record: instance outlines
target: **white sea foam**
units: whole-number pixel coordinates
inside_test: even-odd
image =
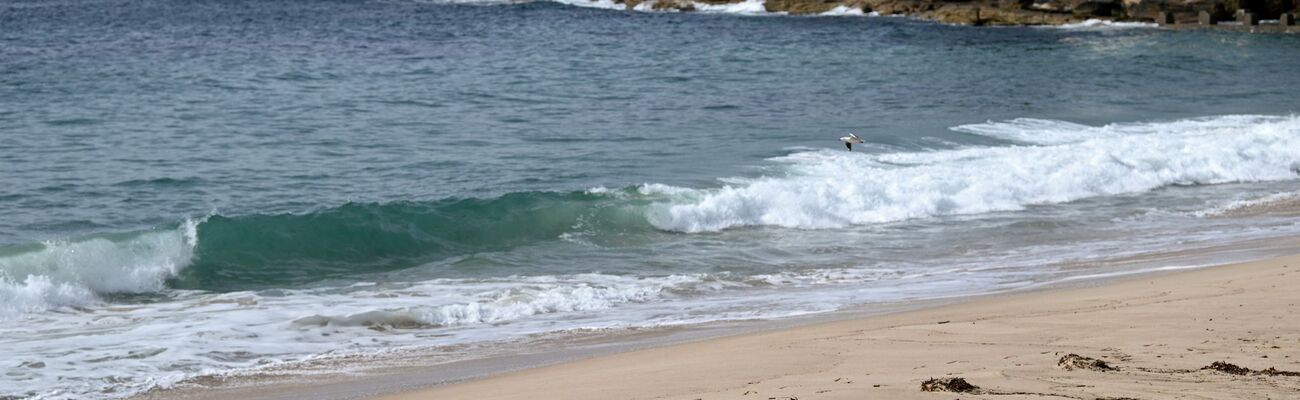
[[[985,123],[962,125],[950,128],[954,131],[1018,142],[1038,144],[1064,144],[1102,137],[1110,137],[1123,134],[1103,127],[1094,127],[1062,121],[1027,118],[1018,118],[1013,120],[1003,121],[990,121]]]
[[[429,4],[447,4],[470,5],[481,5],[485,6],[502,5],[524,3],[532,0],[407,0],[411,2]],[[400,0],[380,0],[387,2],[405,2]]]
[[[35,248],[0,256],[0,322],[29,313],[64,307],[79,307],[98,303],[98,294],[119,293],[147,293],[162,290],[166,279],[176,276],[190,261],[196,241],[196,227],[199,221],[187,221],[176,229],[145,232],[126,238],[114,239],[99,237],[78,240],[46,242]]]
[[[674,186],[656,183],[644,183],[633,188],[613,189],[602,186],[594,187],[584,190],[585,194],[597,196],[607,197],[615,199],[628,199],[637,197],[654,200],[660,200],[690,198],[692,196],[699,194],[699,192],[693,189]]]
[[[7,321],[22,315],[63,307],[74,307],[97,303],[95,294],[83,286],[64,282],[54,282],[48,276],[27,276],[23,281],[13,281],[6,278],[0,278],[0,321]]]
[[[733,3],[715,4],[700,2],[690,2],[695,12],[749,15],[785,15],[785,12],[769,12],[765,5],[765,0],[742,0]],[[626,4],[616,3],[612,0],[549,0],[557,3],[582,7],[621,10],[627,9]],[[880,16],[877,12],[866,13],[860,8],[840,5],[818,15],[825,16]],[[636,11],[653,12],[674,12],[674,9],[658,10],[654,9],[655,0],[650,0],[639,3],[631,9]],[[456,0],[468,3],[479,3],[488,4],[509,2],[502,0]]]
[[[1193,212],[1192,215],[1199,217],[1232,216],[1242,216],[1273,213],[1294,214],[1300,212],[1300,192],[1283,192],[1250,199],[1237,200],[1204,210]]]
[[[990,121],[985,123],[961,125],[950,129],[954,131],[1031,144],[1051,145],[1075,143],[1091,139],[1110,138],[1150,134],[1193,135],[1231,134],[1246,128],[1289,120],[1281,117],[1250,115],[1231,115],[1229,116],[1198,118],[1159,123],[1113,123],[1097,127],[1062,121],[1028,118],[1021,118],[1005,121]]]
[[[448,4],[489,6],[519,4],[532,2],[536,0],[412,0],[415,2],[433,4]],[[612,0],[541,0],[579,7],[621,10],[625,9],[626,5],[616,3]]]
[[[454,326],[505,322],[536,315],[610,309],[624,303],[639,303],[671,297],[678,292],[714,291],[742,284],[712,280],[704,275],[676,275],[659,278],[626,277],[600,274],[583,274],[569,277],[534,277],[497,281],[440,280],[427,282],[404,289],[405,294],[420,293],[430,296],[442,296],[450,302],[431,304],[420,296],[412,299],[413,303],[385,310],[334,308],[330,314],[316,314],[295,319],[293,324],[303,326],[380,326],[385,325]],[[449,298],[444,296],[453,293],[458,294]]]
[[[641,185],[637,189],[638,193],[644,196],[676,197],[691,196],[697,194],[696,190],[668,185],[655,183]]]
[[[866,15],[862,8],[843,6],[845,5],[839,5],[829,10],[818,15],[827,16],[862,16]]]
[[[738,3],[720,4],[712,4],[696,2],[693,4],[696,10],[702,12],[709,12],[753,15],[760,14],[780,14],[778,13],[769,13],[766,9],[765,4],[765,0],[746,0]]]
[[[898,269],[836,268],[796,271],[786,271],[775,273],[754,275],[747,281],[760,282],[767,285],[778,286],[807,287],[819,285],[826,285],[860,283],[876,281],[890,277],[897,278],[903,274]]]
[[[25,318],[41,325],[41,332],[32,332],[17,324],[0,324],[0,358],[15,363],[43,363],[47,368],[19,368],[8,371],[17,385],[0,385],[0,395],[27,393],[25,388],[34,388],[38,398],[127,397],[145,390],[170,387],[194,377],[208,375],[230,376],[273,373],[266,368],[312,362],[324,358],[399,351],[408,348],[517,340],[530,335],[565,331],[669,326],[717,321],[782,317],[834,310],[857,299],[887,300],[919,296],[929,292],[968,293],[997,283],[954,273],[933,281],[920,278],[870,289],[851,285],[905,277],[881,268],[832,268],[750,275],[727,272],[645,276],[633,276],[596,273],[468,279],[438,279],[416,282],[371,281],[331,287],[219,293],[167,290],[168,301],[117,305],[102,303],[84,305],[86,312],[29,314]],[[85,286],[70,280],[61,290],[49,274],[25,281],[39,296],[94,296]],[[831,292],[811,291],[826,284],[841,288]],[[95,368],[60,368],[66,365],[91,365]]]
[[[1107,20],[1093,19],[1089,19],[1082,22],[1058,25],[1047,27],[1058,29],[1081,30],[1103,30],[1126,29],[1155,28],[1159,26],[1157,24],[1144,22],[1120,22]]]
[[[748,184],[695,192],[690,199],[661,203],[646,214],[651,223],[663,230],[686,232],[716,231],[733,227],[767,225],[806,229],[840,228],[852,225],[940,216],[1016,210],[1029,206],[1067,202],[1090,197],[1143,192],[1166,186],[1268,181],[1296,179],[1300,163],[1300,117],[1228,116],[1224,117],[1157,123],[1110,125],[1099,128],[1041,121],[985,124],[980,133],[1033,140],[1046,145],[955,149],[935,152],[873,155],[830,151],[804,152],[774,159],[789,165],[789,176],[757,179]],[[1036,135],[1025,126],[1050,126],[1044,135]],[[999,133],[992,126],[1010,127]]]
[[[785,13],[774,13],[768,12],[765,6],[765,0],[745,0],[737,2],[724,4],[713,4],[701,2],[689,2],[695,12],[736,14],[747,15],[780,15]],[[583,7],[622,10],[627,9],[626,4],[616,3],[612,0],[549,0],[562,4]],[[639,3],[631,9],[636,11],[653,12],[674,12],[676,9],[668,9],[658,10],[654,9],[655,0],[650,0]]]
[[[313,373],[301,367],[336,357],[335,367],[360,369],[385,355],[425,351],[439,354],[483,347],[563,332],[669,326],[720,321],[783,317],[836,310],[849,305],[974,294],[1028,285],[1034,277],[1053,272],[1044,261],[1077,250],[1078,244],[1070,243],[1067,248],[1017,249],[1002,255],[982,253],[966,258],[926,259],[904,264],[898,262],[813,269],[742,271],[640,276],[596,273],[429,280],[410,283],[381,278],[324,287],[219,293],[167,290],[168,301],[88,305],[86,312],[29,314],[29,324],[0,324],[0,358],[16,364],[42,362],[47,368],[10,368],[11,384],[0,384],[0,395],[21,394],[31,387],[44,399],[126,397],[152,388],[169,387],[197,376],[231,376],[274,373]],[[833,160],[817,151],[794,156]],[[825,251],[839,253],[847,249],[833,248]],[[39,323],[39,333],[28,328]],[[1081,253],[1099,254],[1090,248]]]
[[[557,3],[580,7],[597,8],[603,9],[622,10],[626,8],[626,4],[618,4],[611,0],[550,0]]]
[[[746,301],[699,302],[689,307],[667,301],[752,286],[748,283],[705,274],[640,277],[592,273],[560,276],[505,277],[485,280],[441,279],[411,283],[388,283],[260,292],[209,293],[173,291],[172,301],[124,306],[96,305],[88,313],[40,315],[41,333],[30,332],[17,325],[0,325],[0,358],[15,363],[43,363],[50,368],[23,368],[10,371],[18,386],[37,389],[38,398],[124,397],[152,388],[169,387],[194,376],[262,371],[266,365],[310,360],[323,355],[391,351],[402,346],[435,346],[514,339],[524,335],[560,330],[663,326],[719,320],[785,316],[826,310],[834,304],[771,310],[747,307]],[[0,395],[25,393],[11,385],[0,385]],[[92,365],[96,368],[62,369],[55,365]],[[31,280],[33,288],[47,281],[44,277]],[[104,388],[113,388],[112,396],[101,396]],[[32,343],[30,335],[41,337]]]

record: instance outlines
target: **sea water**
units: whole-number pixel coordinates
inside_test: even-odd
[[[294,366],[325,360],[382,360],[387,355],[453,348],[466,358],[493,344],[633,329],[805,315],[900,301],[985,293],[1177,265],[1142,265],[1108,260],[1293,235],[1300,229],[1290,217],[1234,211],[1264,202],[1293,201],[1300,186],[1299,37],[1163,31],[1144,24],[1086,23],[1057,28],[991,28],[951,26],[836,9],[828,16],[770,16],[754,1],[689,13],[625,11],[611,2],[16,0],[0,4],[0,363],[0,397],[55,399],[118,398],[210,377],[304,370]],[[836,139],[851,131],[866,139],[849,153]]]

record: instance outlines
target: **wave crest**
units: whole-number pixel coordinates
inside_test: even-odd
[[[802,152],[775,160],[790,164],[790,176],[756,179],[746,184],[699,192],[697,200],[662,203],[650,211],[648,218],[659,229],[684,232],[716,231],[735,227],[767,225],[805,229],[822,229],[930,217],[1018,210],[1028,206],[1067,202],[1092,197],[1143,192],[1166,186],[1268,181],[1295,179],[1300,168],[1300,117],[1229,116],[1162,123],[1111,125],[1102,128],[1040,120],[1016,120],[1003,125],[989,124],[980,132],[992,135],[996,126],[1011,126],[1002,137],[1034,138],[1047,145],[956,149],[943,151],[873,155],[828,151]],[[1047,127],[1058,129],[1036,138],[1026,127]]]
[[[593,190],[589,192],[517,192],[490,199],[453,199],[427,202],[353,203],[304,214],[263,214],[231,217],[213,216],[200,226],[194,265],[172,282],[175,287],[221,291],[290,285],[357,274],[403,269],[457,256],[512,248],[561,238],[579,232],[595,236],[653,230],[642,215],[640,206],[649,203],[630,190]]]
[[[164,289],[167,280],[175,277],[190,263],[197,240],[197,226],[201,221],[187,220],[175,229],[93,237],[69,241],[55,241],[34,245],[7,249],[0,254],[0,321],[24,314],[62,307],[80,307],[98,303],[98,295],[121,293],[149,293]]]

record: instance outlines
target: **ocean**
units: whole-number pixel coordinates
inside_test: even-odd
[[[787,16],[766,14],[752,2],[693,13],[624,11],[605,1],[11,0],[0,5],[0,370],[0,398],[108,399],[239,376],[305,373],[314,364],[361,371],[407,353],[462,359],[482,356],[503,345],[650,329],[805,316],[912,301],[1026,289],[1057,283],[1260,256],[1275,250],[1248,245],[1300,232],[1294,217],[1250,210],[1292,200],[1300,189],[1300,37],[1161,30],[1146,24],[1088,23],[1062,27],[968,27],[868,15]],[[866,139],[850,153],[837,139],[851,131]]]

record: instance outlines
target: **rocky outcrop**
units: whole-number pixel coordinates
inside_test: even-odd
[[[870,10],[870,7],[863,1],[818,0],[767,0],[764,5],[769,12],[784,12],[795,15],[814,14],[824,13],[833,9],[839,6],[844,6],[852,8]]]
[[[1297,13],[1300,9],[1296,1],[1292,0],[1139,0],[1126,0],[1124,10],[1127,17],[1135,19],[1150,20],[1155,18],[1158,13],[1163,11],[1172,13],[1178,23],[1196,23],[1198,14],[1202,11],[1211,12],[1218,20],[1228,20],[1240,10],[1249,10],[1265,19],[1275,19],[1283,13]]]
[[[908,15],[948,23],[975,25],[1057,25],[1093,19],[1124,21],[1154,21],[1159,12],[1171,12],[1178,23],[1195,22],[1200,11],[1207,11],[1222,19],[1229,19],[1238,9],[1248,9],[1265,18],[1274,18],[1284,12],[1295,12],[1297,0],[766,0],[764,6],[768,12],[780,12],[796,15],[821,14],[841,6],[886,15]],[[738,3],[745,0],[614,0],[630,8],[661,10],[695,11],[700,4],[727,4]]]

